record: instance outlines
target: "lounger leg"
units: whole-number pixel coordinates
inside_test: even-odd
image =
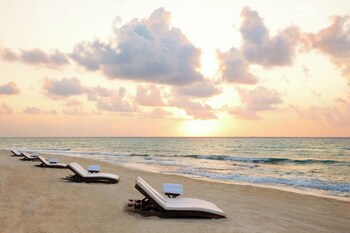
[[[77,180],[80,178],[76,175],[69,175],[65,177],[65,179],[72,180]]]
[[[152,203],[146,198],[139,200],[129,199],[128,206],[129,208],[130,206],[133,210],[140,211],[152,211],[152,209],[155,210],[152,207]]]

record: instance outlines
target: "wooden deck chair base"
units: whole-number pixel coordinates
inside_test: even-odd
[[[127,205],[127,210],[133,212],[137,213],[145,217],[154,216],[156,216],[162,218],[203,218],[216,219],[225,218],[225,217],[209,213],[206,213],[198,211],[163,211],[160,209],[156,207],[156,205],[148,200],[142,199],[144,200],[134,200],[130,199]]]
[[[48,168],[63,169],[69,169],[67,167],[61,166],[55,166],[54,164],[50,166],[48,166],[44,163],[39,164],[35,165],[35,166],[43,168]]]
[[[118,181],[114,179],[102,178],[85,178],[75,174],[74,175],[70,175],[63,178],[63,179],[74,182],[81,183],[81,182],[88,183],[107,183],[114,184],[118,182]]]
[[[34,162],[39,160],[36,158],[29,159],[29,158],[24,157],[20,159],[23,161],[31,161]]]

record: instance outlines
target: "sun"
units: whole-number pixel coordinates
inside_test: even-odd
[[[217,122],[212,120],[190,120],[185,122],[184,122],[182,126],[181,127],[181,132],[186,136],[200,137],[203,136],[214,136],[215,133],[217,133]]]

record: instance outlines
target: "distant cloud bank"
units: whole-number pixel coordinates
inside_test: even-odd
[[[167,110],[174,108],[183,112],[189,117],[195,119],[216,119],[223,108],[229,114],[241,118],[253,120],[260,119],[260,112],[275,110],[283,103],[282,95],[276,90],[261,86],[259,76],[250,67],[257,66],[266,69],[292,65],[297,54],[312,51],[317,51],[327,56],[350,82],[350,16],[333,16],[329,26],[314,33],[301,32],[297,26],[293,25],[283,28],[273,35],[258,12],[248,7],[244,7],[241,12],[241,23],[238,30],[241,36],[241,46],[233,46],[225,51],[216,51],[218,68],[216,77],[204,77],[200,70],[201,49],[192,44],[181,30],[171,25],[171,13],[162,8],[156,9],[148,18],[134,19],[120,26],[114,26],[113,34],[107,42],[99,39],[77,43],[69,54],[56,50],[44,51],[38,48],[13,50],[9,48],[0,49],[0,59],[10,62],[19,62],[29,65],[55,69],[68,65],[75,65],[82,69],[98,73],[111,80],[130,80],[136,82],[134,94],[128,93],[124,87],[107,88],[100,86],[89,87],[82,84],[82,80],[76,77],[59,79],[51,78],[43,79],[42,89],[46,97],[65,101],[65,114],[83,114],[81,103],[77,98],[81,96],[94,104],[97,111],[115,112],[127,114],[140,113],[148,117],[173,117],[173,112]],[[220,109],[215,109],[208,100],[223,93],[223,84],[234,87],[240,99],[240,106],[224,106]],[[325,112],[335,112],[337,117],[330,115],[328,117],[338,122],[345,122],[349,115],[349,108],[321,108],[313,107],[299,114],[305,118],[315,113],[326,117]],[[13,95],[20,94],[20,90],[14,82],[0,84],[0,95]],[[47,111],[34,107],[27,107],[22,113],[35,115],[42,114],[56,114],[55,110]],[[2,102],[0,114],[12,114],[12,108]],[[311,76],[308,67],[303,64],[302,73],[307,77]]]
[[[40,49],[24,50],[20,50],[20,52],[13,52],[11,49],[7,48],[1,51],[1,56],[4,60],[9,61],[17,61],[25,63],[31,65],[39,65],[46,66],[51,68],[55,68],[59,67],[63,65],[69,64],[69,62],[66,55],[60,51],[56,50],[51,51],[51,53],[47,53],[43,51]]]
[[[253,120],[259,119],[258,113],[264,111],[272,110],[276,109],[277,105],[283,103],[280,93],[274,90],[259,86],[253,90],[249,90],[239,89],[239,93],[242,105],[241,107],[232,108],[230,111],[231,114],[237,116],[241,118]]]

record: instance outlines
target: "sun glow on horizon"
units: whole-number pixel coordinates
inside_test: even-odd
[[[218,132],[218,124],[216,121],[210,120],[189,120],[191,121],[186,121],[181,127],[181,132],[186,136],[197,136],[195,137],[202,136],[213,136],[217,134]]]

